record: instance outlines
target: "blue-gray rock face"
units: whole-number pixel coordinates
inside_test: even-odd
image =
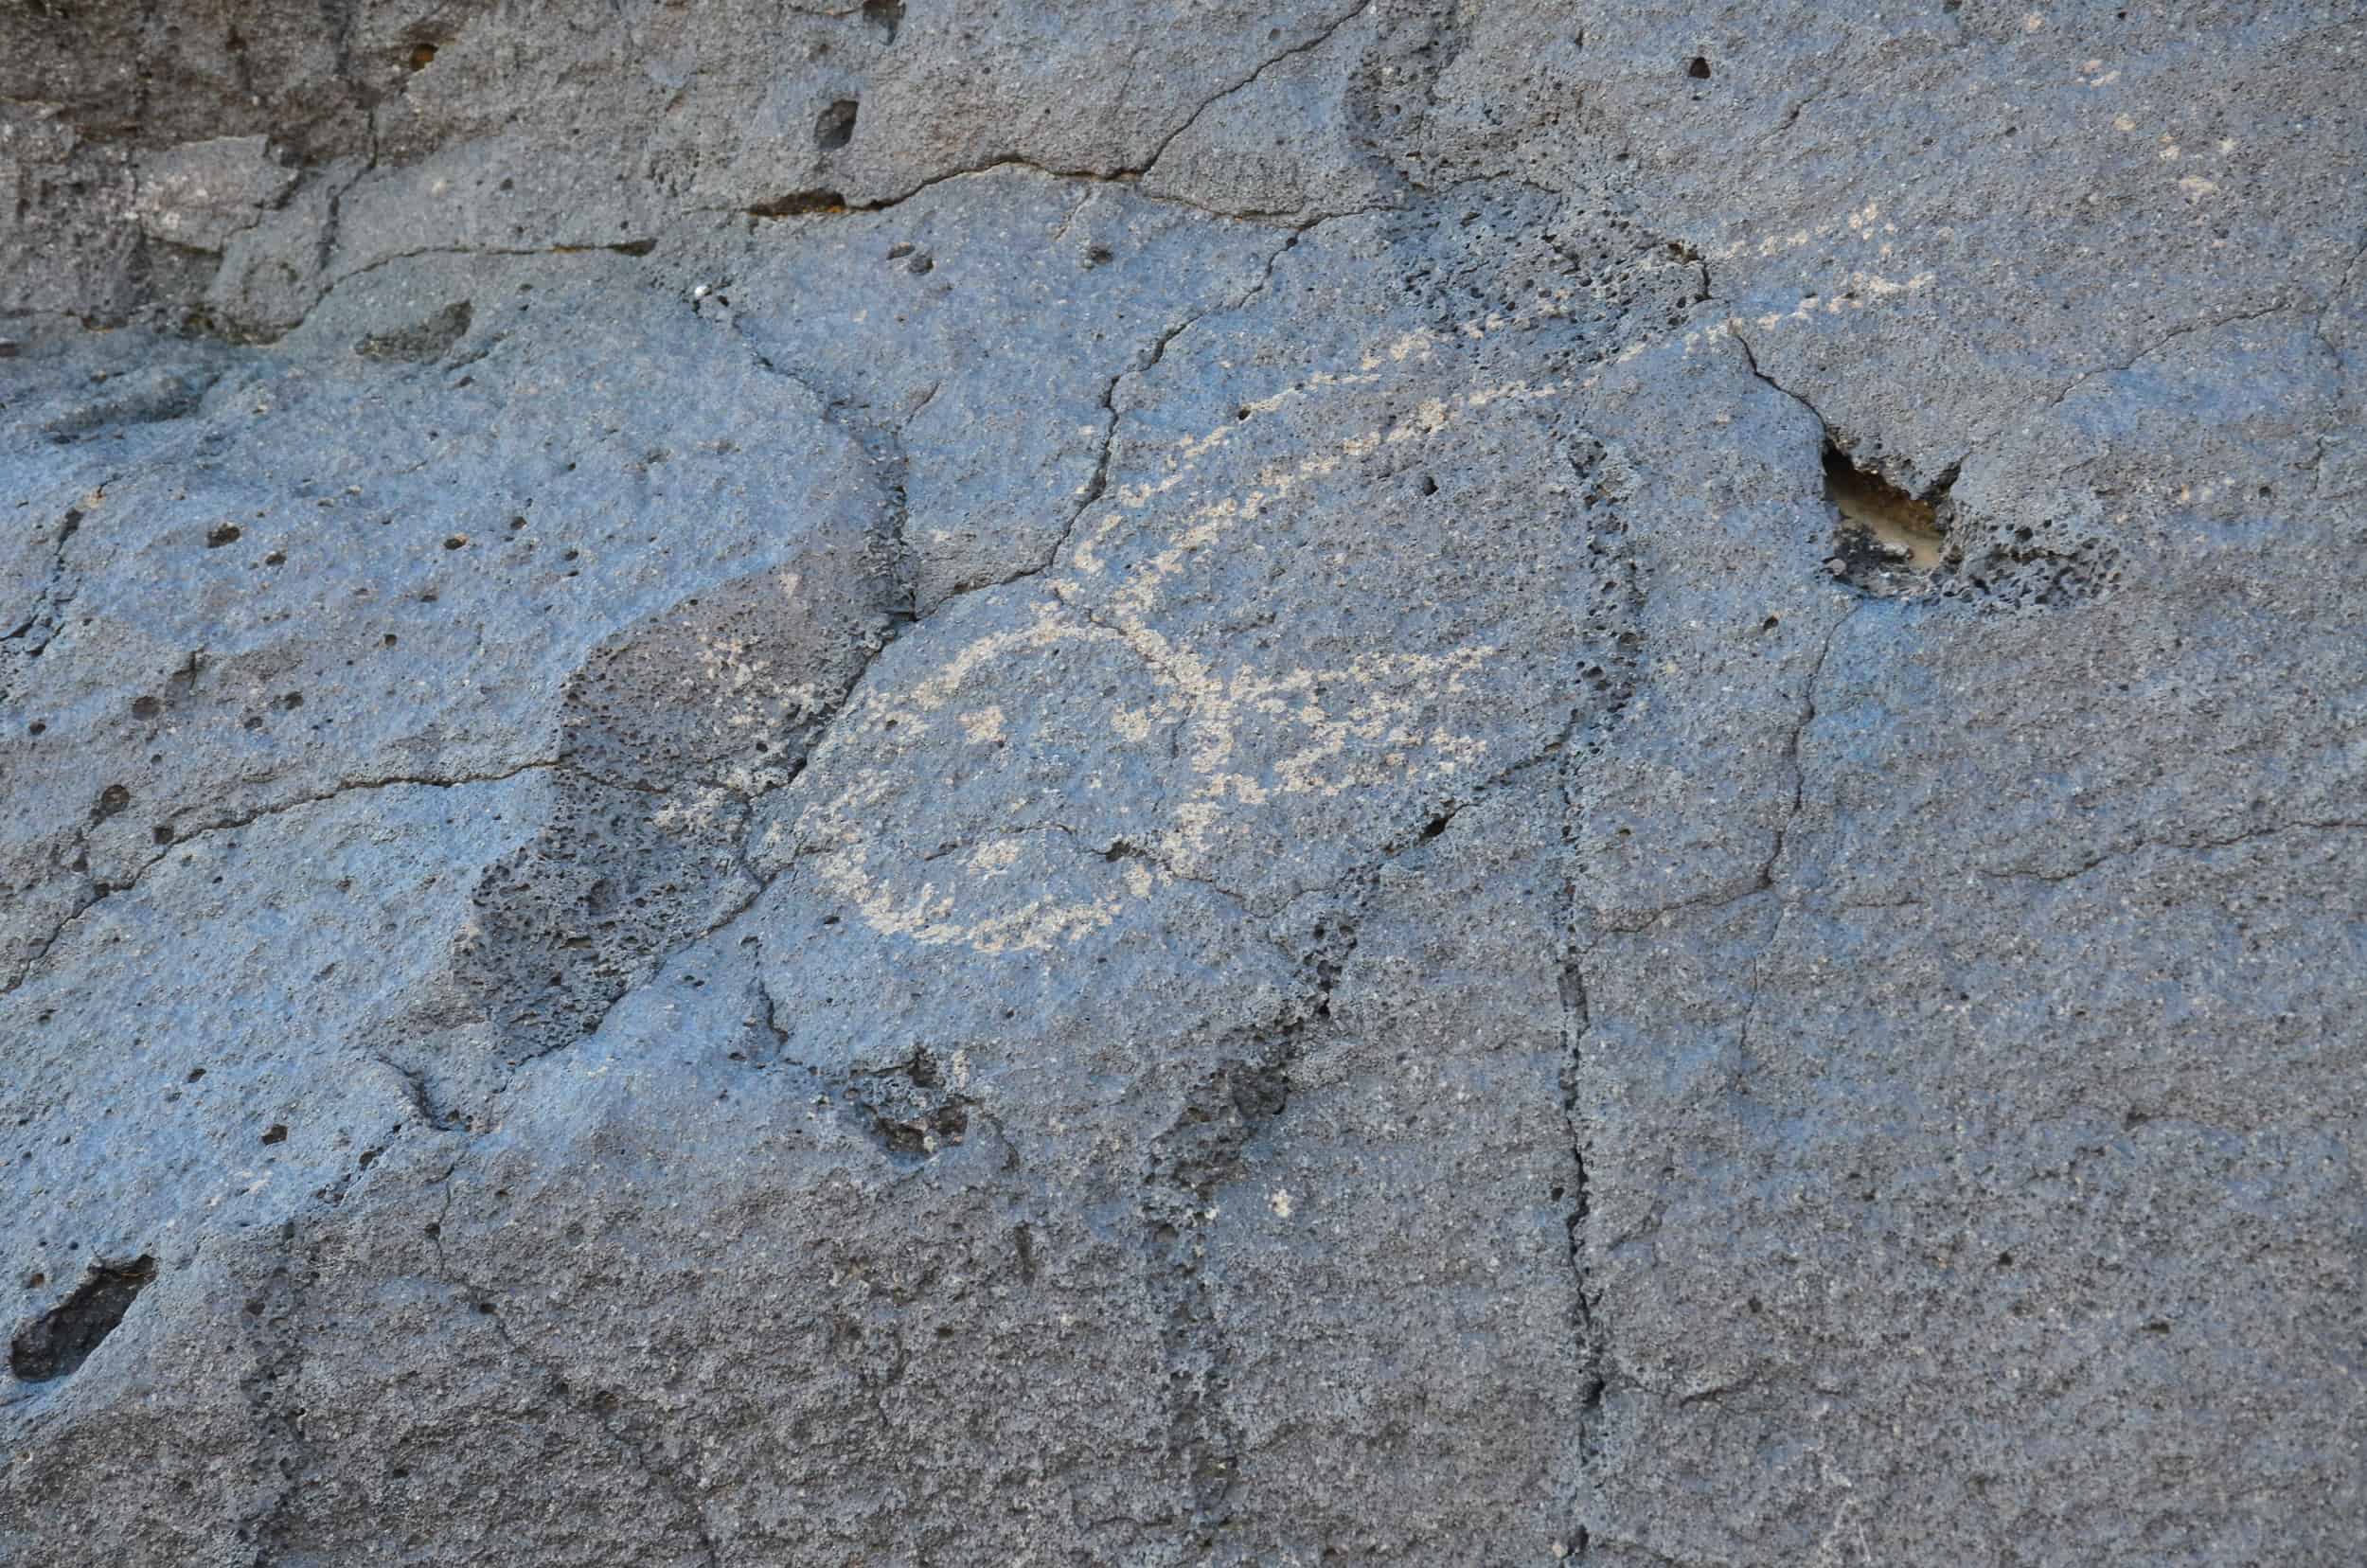
[[[0,1559],[85,1564],[1821,1563],[2354,1563],[2367,1536],[2367,20],[2355,5],[1582,8],[1415,0],[1189,8],[933,0],[103,4],[0,12]]]

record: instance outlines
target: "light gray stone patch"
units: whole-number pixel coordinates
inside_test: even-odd
[[[714,344],[714,332],[684,312],[639,311],[637,350],[611,341],[593,361],[531,330],[538,307],[556,321],[628,315],[630,262],[587,258],[576,279],[542,287],[495,262],[433,261],[388,272],[314,314],[301,340],[321,361],[251,360],[207,393],[217,417],[175,462],[106,486],[59,547],[77,602],[11,696],[27,723],[5,741],[14,812],[9,851],[24,882],[44,865],[81,881],[84,900],[132,881],[178,836],[360,778],[482,776],[553,755],[559,717],[548,691],[621,628],[788,557],[809,526],[865,536],[890,523],[870,463],[803,390],[737,358],[660,428],[634,414],[653,383]],[[356,351],[437,324],[472,300],[472,326],[439,364]],[[27,962],[44,939],[38,912],[15,936]]]
[[[533,782],[524,777],[480,784],[350,789],[299,809],[194,837],[164,854],[134,889],[98,903],[70,921],[48,952],[49,967],[0,999],[0,1026],[16,1046],[5,1089],[16,1206],[7,1267],[36,1314],[63,1301],[89,1265],[125,1265],[146,1256],[175,1271],[210,1241],[267,1233],[290,1216],[336,1198],[421,1119],[400,1072],[359,1049],[361,1033],[403,1006],[444,962],[436,946],[408,939],[421,927],[460,925],[476,875],[530,830]],[[87,1363],[96,1372],[127,1352],[109,1342]]]
[[[1121,186],[1078,186],[1019,169],[943,182],[886,212],[761,225],[747,249],[708,245],[716,263],[697,283],[703,314],[731,324],[767,361],[815,388],[850,424],[899,454],[918,606],[1043,568],[1077,515],[1102,492],[1117,381],[1151,362],[1172,333],[1255,291],[1283,238],[1249,225],[1217,224],[1137,198]],[[883,333],[899,345],[890,356],[877,351]]]
[[[266,136],[220,137],[183,145],[143,157],[139,164],[134,211],[141,229],[150,239],[199,251],[222,252],[232,236],[252,225],[295,184],[297,174],[274,158]]]

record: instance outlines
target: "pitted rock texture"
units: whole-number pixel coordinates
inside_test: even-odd
[[[0,1125],[10,1355],[0,1391],[0,1559],[65,1564],[1799,1563],[2353,1563],[2367,1534],[2367,1209],[2358,1148],[2367,1064],[2367,23],[2353,6],[1562,7],[1392,0],[1252,9],[914,1],[133,5],[0,11]]]

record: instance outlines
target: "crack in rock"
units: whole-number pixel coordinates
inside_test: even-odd
[[[448,789],[505,781],[529,772],[561,767],[561,759],[525,761],[497,773],[442,778],[424,775],[396,775],[342,782],[329,789],[274,803],[239,815],[206,822],[186,830],[176,829],[172,838],[134,866],[129,880],[111,882],[92,882],[88,897],[61,919],[31,952],[17,974],[0,989],[0,996],[14,991],[32,978],[65,934],[102,901],[136,888],[149,871],[176,852],[215,834],[240,829],[265,820],[329,802],[348,793],[403,787]]]

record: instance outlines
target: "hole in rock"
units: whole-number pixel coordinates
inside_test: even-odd
[[[383,332],[369,334],[354,342],[354,353],[365,358],[389,359],[425,363],[441,357],[466,335],[472,322],[472,305],[465,300],[452,303],[420,321]],[[437,433],[430,431],[429,439],[437,438]]]
[[[831,102],[817,118],[814,131],[815,145],[818,150],[827,151],[844,148],[851,139],[856,123],[858,104],[854,99],[844,99]]]
[[[134,1298],[156,1274],[153,1258],[144,1256],[124,1266],[97,1265],[71,1296],[15,1337],[10,1345],[10,1366],[18,1380],[27,1382],[49,1381],[77,1372],[100,1343],[119,1326]]]
[[[807,190],[787,193],[754,205],[745,209],[749,216],[763,219],[771,219],[824,213],[843,213],[846,210],[845,197],[841,192],[826,190]]]
[[[1878,473],[1859,469],[1838,445],[1828,444],[1823,456],[1826,497],[1841,516],[1836,556],[1842,576],[1865,587],[1867,574],[1935,572],[1945,564],[1946,536],[1937,517],[1936,504],[1945,494],[1944,487],[1929,498],[1914,497]]]
[[[1705,57],[1698,55],[1691,60],[1686,68],[1688,77],[1698,80],[1709,80],[1712,75],[1711,67]]]

